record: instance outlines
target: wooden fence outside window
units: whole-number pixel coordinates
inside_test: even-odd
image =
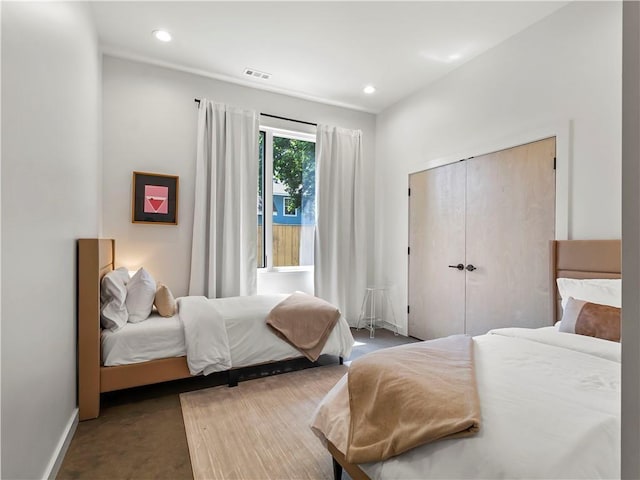
[[[290,266],[300,266],[301,254],[300,250],[301,244],[312,251],[303,252],[303,261],[303,265],[313,265],[312,254],[315,225],[295,225],[273,224],[273,267]],[[258,265],[260,268],[263,257],[263,229],[262,225],[258,225],[257,229],[258,241]]]

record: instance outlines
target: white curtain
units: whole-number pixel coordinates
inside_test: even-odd
[[[351,325],[355,325],[359,315],[367,279],[366,264],[367,252],[366,237],[364,168],[362,154],[362,132],[318,124],[316,144],[316,181],[317,221],[315,248],[314,277],[316,295],[338,306],[344,316]]]
[[[257,214],[258,151],[259,120],[256,112],[243,110],[201,99],[198,114],[197,149],[195,187],[195,198],[189,295],[202,295],[212,298],[256,294]]]

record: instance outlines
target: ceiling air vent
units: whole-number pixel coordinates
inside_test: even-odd
[[[244,73],[246,75],[253,78],[257,78],[265,80],[268,80],[271,76],[271,74],[259,71],[255,69],[249,68],[245,68]]]

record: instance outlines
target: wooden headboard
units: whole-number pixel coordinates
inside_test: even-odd
[[[115,241],[111,239],[94,239],[78,239],[77,279],[78,283],[78,393],[79,420],[95,419],[100,413],[100,393],[184,378],[191,376],[185,356],[172,357],[124,365],[110,366],[103,366],[101,359],[100,294],[101,281],[104,275],[115,268]]]
[[[561,318],[561,310],[559,294],[557,290],[556,278],[576,278],[580,279],[595,278],[621,278],[621,240],[557,240],[550,242],[550,269],[551,291],[556,293],[550,295],[551,301],[551,315],[554,323]]]
[[[80,420],[98,417],[99,412],[101,355],[100,350],[100,283],[103,276],[114,268],[115,260],[115,241],[111,239],[78,239],[78,328],[77,332],[78,340],[78,377],[80,386],[78,390],[78,404],[84,406],[80,410]]]

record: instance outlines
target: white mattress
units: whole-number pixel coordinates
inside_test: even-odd
[[[259,295],[248,297],[235,297],[215,299],[210,300],[224,320],[227,331],[232,364],[235,368],[301,356],[300,352],[270,331],[266,324],[266,316],[271,309],[289,295]],[[104,366],[123,365],[186,355],[186,348],[183,324],[178,314],[167,319],[153,313],[147,320],[134,324],[128,323],[121,329],[115,332],[102,330],[102,357]],[[328,339],[322,353],[348,358],[354,341],[345,319],[341,317]]]
[[[124,365],[171,357],[185,356],[186,352],[184,333],[182,324],[178,315],[170,317],[162,317],[157,314],[152,314],[147,320],[137,323],[128,323],[121,329],[115,332],[104,329],[101,336],[103,366],[109,366]]]

